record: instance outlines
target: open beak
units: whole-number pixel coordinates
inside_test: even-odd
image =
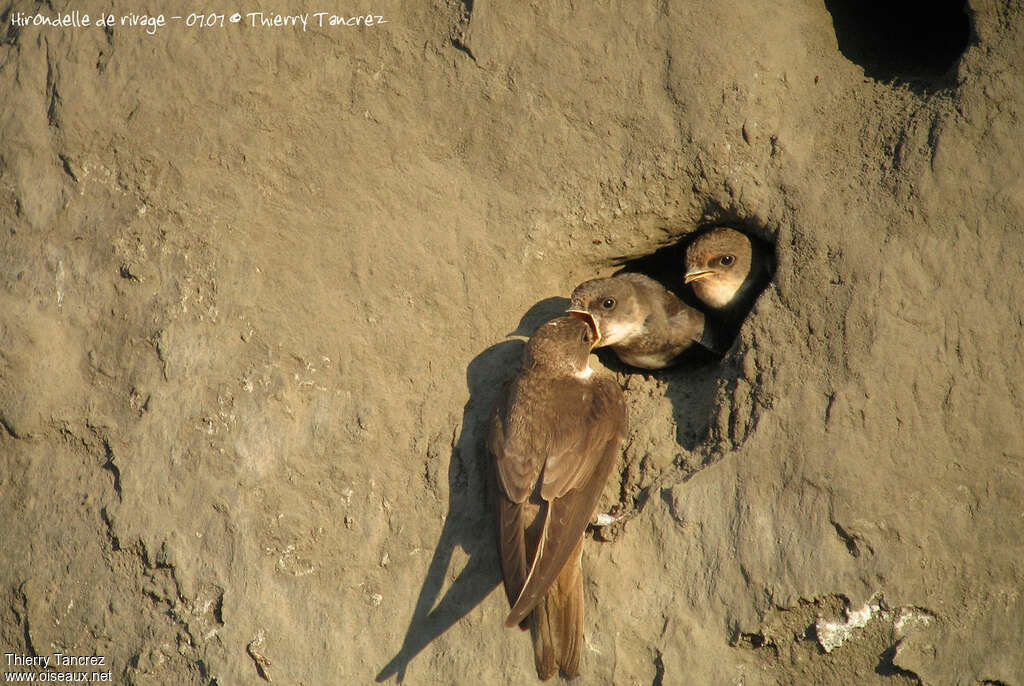
[[[571,308],[567,310],[568,314],[580,317],[589,323],[593,332],[595,337],[592,347],[596,347],[601,338],[600,331],[596,321],[591,313],[585,310]]]
[[[684,284],[688,284],[693,281],[708,277],[714,273],[712,270],[702,269],[695,269],[687,272],[684,277]]]

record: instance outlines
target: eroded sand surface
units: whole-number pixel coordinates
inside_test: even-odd
[[[683,238],[703,224],[732,221],[774,244],[779,267],[728,354],[663,373],[623,375],[633,427],[604,503],[628,516],[585,550],[587,625],[580,684],[1024,684],[1024,366],[1020,289],[1024,280],[1024,9],[1020,4],[969,0],[970,40],[949,73],[913,81],[915,65],[857,65],[855,33],[838,38],[827,6],[802,0],[604,3],[380,2],[360,7],[280,6],[280,13],[371,12],[388,22],[372,26],[189,26],[13,27],[12,16],[69,12],[70,6],[19,1],[0,11],[0,636],[0,653],[104,655],[116,684],[373,683],[533,683],[532,651],[526,635],[505,629],[481,425],[503,380],[517,368],[522,337],[558,310],[575,285]],[[116,1],[77,9],[119,17],[141,10]],[[215,2],[194,12],[255,12]]]

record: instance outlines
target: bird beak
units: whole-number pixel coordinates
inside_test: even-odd
[[[577,316],[583,319],[589,323],[594,333],[595,339],[592,347],[596,347],[601,338],[600,330],[596,321],[591,313],[585,310],[572,308],[567,310],[568,314]]]
[[[712,270],[700,269],[694,269],[687,272],[684,277],[684,284],[688,284],[693,281],[708,277],[714,273]]]

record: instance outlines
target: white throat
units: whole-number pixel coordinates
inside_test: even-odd
[[[699,284],[699,288],[695,288],[702,300],[712,307],[721,308],[729,304],[738,291],[739,284],[737,284],[718,279],[702,280]]]
[[[638,335],[644,333],[644,325],[642,320],[630,320],[621,322],[602,323],[600,346],[613,346],[621,342],[629,340]]]
[[[593,375],[594,371],[588,364],[583,370],[575,373],[575,377],[582,379],[588,379]]]

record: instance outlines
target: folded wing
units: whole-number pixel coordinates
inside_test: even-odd
[[[504,497],[499,499],[499,537],[506,590],[512,609],[505,623],[510,627],[522,622],[537,605],[573,554],[596,507],[606,481],[612,470],[626,432],[626,411],[621,391],[613,379],[599,376],[592,382],[561,386],[542,400],[551,405],[542,412],[531,412],[530,416],[547,418],[546,427],[511,421],[500,408],[492,421],[488,441],[496,462],[498,482]],[[506,407],[516,407],[511,401]]]

